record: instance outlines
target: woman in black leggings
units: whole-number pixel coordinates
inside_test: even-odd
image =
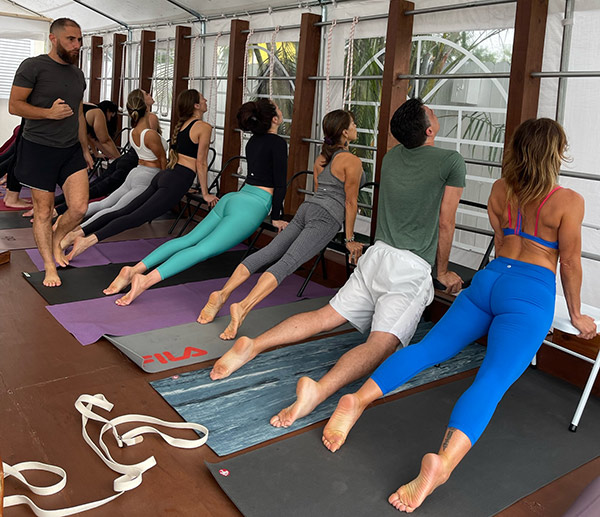
[[[195,90],[186,90],[179,95],[177,104],[179,116],[179,120],[173,133],[171,157],[167,169],[156,174],[149,187],[122,209],[106,214],[85,226],[84,235],[76,238],[69,259],[73,258],[98,242],[117,234],[127,229],[136,227],[146,222],[151,221],[165,213],[175,205],[190,188],[197,173],[203,198],[212,207],[219,198],[208,193],[207,180],[208,171],[207,156],[212,128],[208,123],[201,121],[191,127],[187,137],[198,148],[197,157],[193,158],[173,151],[177,146],[177,137],[182,126],[192,119],[200,119],[207,110],[206,99]]]

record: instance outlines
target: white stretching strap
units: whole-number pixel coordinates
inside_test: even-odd
[[[222,35],[222,31],[217,33],[214,43],[213,54],[212,71],[209,89],[208,105],[210,112],[210,116],[208,121],[212,128],[212,132],[211,145],[216,140],[216,130],[215,128],[217,120],[217,107],[218,103],[217,86],[217,79],[218,65],[217,61],[218,57],[218,46],[219,40]]]
[[[337,23],[337,20],[334,19],[331,24],[328,30],[327,40],[326,63],[326,105],[325,114],[329,113],[331,101],[330,86],[331,62],[331,58],[332,40],[333,30]]]
[[[242,97],[242,104],[244,104],[249,93],[247,88],[248,62],[249,58],[248,56],[250,43],[250,39],[254,33],[254,29],[250,29],[246,41],[245,46],[242,85],[243,86]],[[243,132],[240,132],[240,150],[239,155],[242,156],[244,149],[244,137]],[[238,167],[238,174],[243,173],[242,160],[240,160]]]
[[[193,79],[195,71],[195,62],[196,50],[197,42],[200,37],[200,34],[197,34],[193,39],[191,46],[191,52],[189,68],[188,77],[189,75],[188,84],[188,89],[192,89],[194,80]]]
[[[277,26],[273,32],[271,38],[271,43],[269,61],[269,99],[272,100],[273,96],[273,78],[275,62],[276,46],[275,40],[280,30],[280,26]]]
[[[163,69],[163,76],[162,78],[165,83],[168,80],[170,64],[170,52],[171,40],[168,39],[167,42],[166,54],[165,65]],[[160,104],[160,112],[163,117],[167,117],[169,108],[167,101],[167,96],[163,94]],[[164,106],[162,101],[165,101]]]
[[[188,449],[199,447],[205,443],[208,437],[208,430],[200,424],[181,422],[168,422],[149,416],[132,414],[122,416],[109,420],[93,412],[95,406],[108,411],[112,410],[113,406],[102,394],[92,395],[83,394],[77,399],[75,406],[82,416],[82,435],[86,442],[110,469],[122,475],[113,481],[114,495],[98,501],[60,510],[42,510],[30,499],[23,495],[6,496],[3,502],[4,508],[24,504],[28,505],[37,517],[65,517],[86,511],[104,505],[126,492],[135,488],[141,484],[143,473],[157,464],[154,455],[135,465],[120,464],[113,459],[103,439],[103,434],[110,429],[119,447],[132,446],[143,441],[143,434],[157,434],[171,446]],[[2,462],[5,477],[13,476],[37,495],[49,495],[56,494],[65,487],[67,475],[62,468],[37,462],[25,462],[12,466]],[[191,429],[204,435],[200,438],[191,440],[172,437],[148,425],[137,427],[121,435],[117,431],[118,424],[138,422],[179,429]],[[31,485],[21,473],[27,470],[41,470],[56,474],[61,477],[60,481],[52,485],[41,487]],[[86,427],[89,420],[104,423],[99,436],[99,448],[89,437]]]
[[[359,17],[355,16],[351,25],[348,43],[348,55],[346,65],[346,71],[344,81],[344,88],[342,98],[342,110],[346,101],[346,95],[348,98],[347,102],[348,106],[348,109],[351,109],[352,82],[353,70],[354,42],[355,32],[355,28],[359,20]]]

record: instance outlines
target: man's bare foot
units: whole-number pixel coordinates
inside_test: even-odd
[[[244,336],[238,339],[230,350],[225,353],[214,365],[210,373],[211,380],[217,380],[226,378],[257,355],[254,349],[254,340]]]
[[[324,445],[332,452],[339,450],[344,443],[349,432],[365,409],[361,404],[359,397],[354,394],[347,394],[340,399],[336,408],[325,427],[323,433],[322,440]]]
[[[69,263],[70,257],[65,256],[64,251],[60,246],[61,245],[53,244],[53,255],[56,262],[59,266],[64,267],[68,265]]]
[[[111,295],[116,294],[120,292],[126,287],[130,284],[133,274],[134,268],[130,266],[124,266],[120,271],[119,275],[117,276],[107,288],[102,291],[106,295]]]
[[[230,340],[235,338],[239,329],[247,315],[247,310],[246,312],[240,303],[235,303],[230,305],[230,311],[231,319],[229,324],[224,331],[220,334],[220,338],[224,340]]]
[[[296,420],[305,416],[311,412],[323,401],[319,384],[308,377],[301,377],[298,382],[296,390],[297,400],[290,406],[282,410],[270,419],[270,424],[276,427],[282,427],[286,428],[292,425]]]
[[[81,254],[94,244],[92,240],[93,236],[91,235],[87,237],[76,237],[73,243],[73,247],[71,251],[66,257],[68,261],[72,260],[76,257]],[[64,239],[61,242],[61,248],[64,250],[62,246]]]
[[[4,201],[4,203],[6,207],[10,208],[21,209],[29,209],[33,208],[31,203],[27,201],[17,197],[17,199],[15,200],[8,200],[5,196]]]
[[[120,306],[127,306],[130,304],[149,287],[147,284],[147,276],[140,274],[135,274],[131,279],[131,290],[127,294],[120,298],[116,300],[116,304]]]
[[[205,324],[209,323],[213,321],[216,315],[222,307],[225,302],[222,296],[220,291],[213,291],[210,295],[207,303],[202,310],[197,320],[200,324]]]
[[[33,217],[34,213],[34,209],[32,207],[31,209],[27,211],[22,214],[22,217]]]
[[[47,287],[56,287],[61,285],[61,281],[58,275],[55,267],[47,267],[45,272],[45,276],[43,281],[43,285]]]
[[[423,456],[420,473],[417,478],[407,484],[402,486],[388,498],[388,502],[398,510],[411,513],[422,504],[426,497],[430,495],[436,488],[447,481],[448,477],[443,458],[439,454],[430,453]]]

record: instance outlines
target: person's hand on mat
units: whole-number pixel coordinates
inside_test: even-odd
[[[349,260],[351,264],[356,264],[358,260],[362,254],[363,250],[363,244],[358,242],[351,241],[346,242],[346,247],[349,252]]]
[[[48,118],[56,120],[61,120],[73,115],[73,111],[69,105],[62,99],[58,97],[54,102],[48,112]]]
[[[220,199],[215,195],[209,194],[204,195],[204,193],[202,196],[204,200],[210,207],[214,207]]]
[[[444,292],[451,294],[455,294],[459,292],[462,288],[463,282],[459,275],[452,271],[447,271],[444,273],[437,273],[437,280],[447,288]]]
[[[285,229],[289,223],[287,221],[281,220],[272,220],[272,225],[278,229],[278,233]]]
[[[584,339],[591,339],[595,337],[598,333],[597,328],[595,321],[592,317],[583,314],[576,318],[571,318],[572,324],[581,332],[577,337]]]

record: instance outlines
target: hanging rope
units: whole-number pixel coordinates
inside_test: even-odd
[[[213,52],[213,58],[208,100],[210,112],[209,123],[212,127],[212,132],[211,143],[214,143],[216,136],[216,132],[215,128],[217,120],[218,88],[217,90],[218,54],[218,46],[219,40],[223,33],[219,31],[215,38]]]
[[[272,34],[271,38],[271,42],[269,62],[269,99],[272,100],[273,96],[273,78],[275,62],[276,45],[275,41],[278,34],[280,30],[280,26],[276,26],[276,27]]]
[[[331,100],[330,85],[331,63],[331,58],[332,40],[333,30],[337,23],[337,20],[333,20],[328,30],[327,41],[326,64],[326,106],[325,113],[329,113],[330,109]]]
[[[254,33],[254,29],[250,29],[245,45],[244,59],[243,72],[243,79],[242,77],[243,85],[242,100],[242,104],[245,103],[247,97],[249,93],[247,87],[248,77],[248,68],[250,44],[250,39]],[[242,156],[244,149],[244,137],[243,132],[240,132],[240,150],[239,155]],[[241,174],[243,172],[242,163],[241,159],[238,166],[238,174]]]
[[[125,104],[123,97],[124,86],[126,65],[127,53],[127,43],[123,47],[123,51],[121,57],[121,72],[118,98],[116,103],[120,108],[124,109],[123,103]]]
[[[349,99],[347,99],[348,109],[351,109],[351,105],[353,66],[354,45],[355,29],[360,17],[354,16],[350,30],[348,44],[348,55],[346,65],[346,71],[344,81],[344,88],[342,98],[342,110],[346,102],[346,97]]]
[[[188,77],[189,75],[188,84],[188,89],[191,89],[193,86],[193,78],[195,70],[195,62],[196,50],[197,42],[200,37],[200,34],[197,34],[193,39],[191,48],[191,52],[189,68]]]

